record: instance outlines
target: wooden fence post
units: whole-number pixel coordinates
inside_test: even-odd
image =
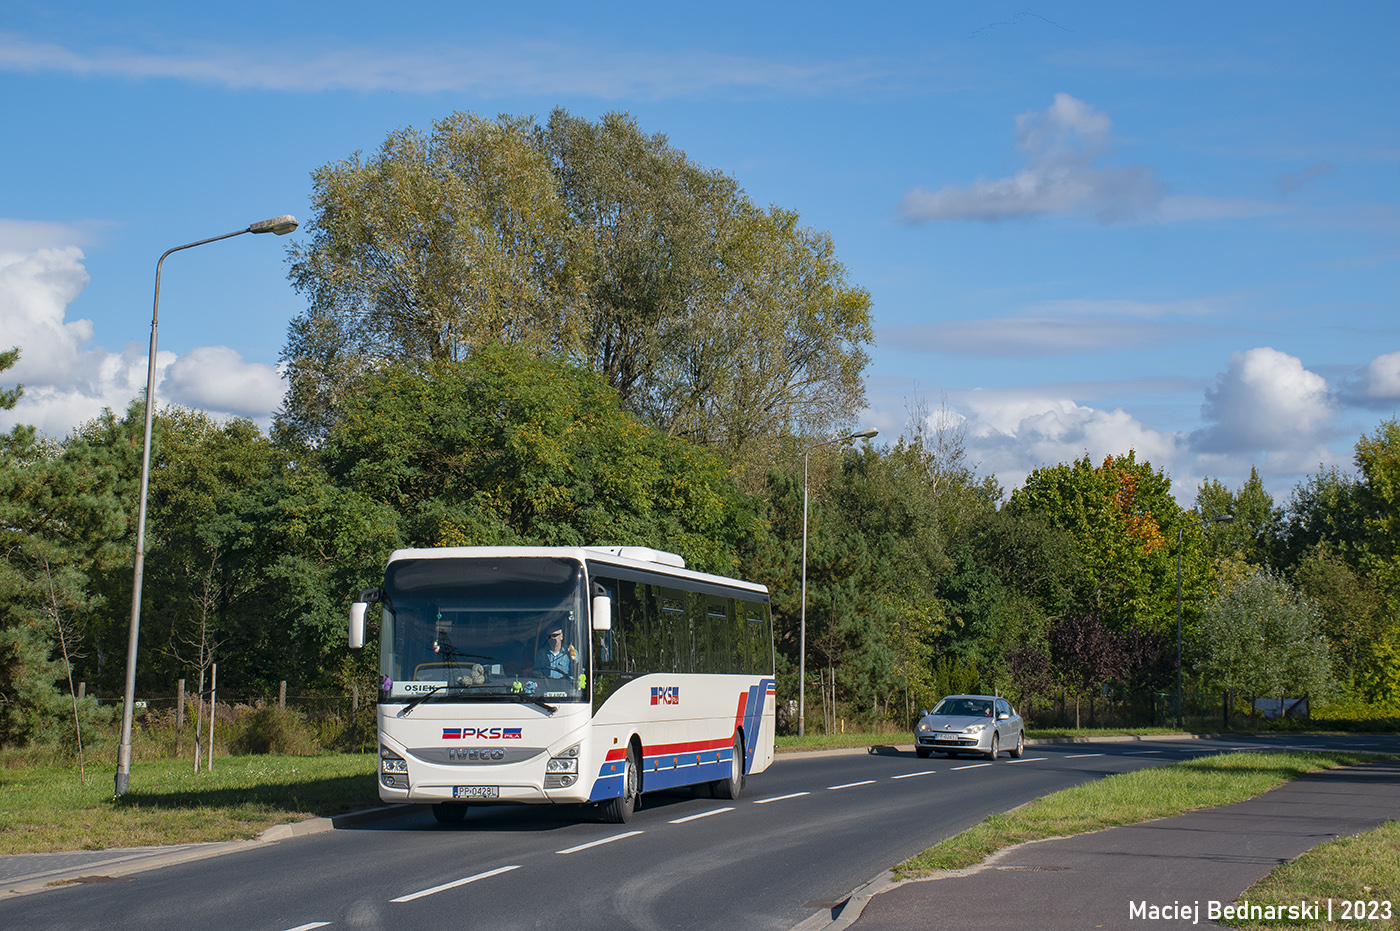
[[[287,685],[286,680],[281,680],[279,688],[279,695],[278,704],[279,710],[284,710],[286,705],[286,691]]]
[[[182,741],[184,721],[185,679],[181,678],[177,681],[176,730],[176,744],[175,751],[177,758],[182,752]]]

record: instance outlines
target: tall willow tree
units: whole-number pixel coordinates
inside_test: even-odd
[[[660,135],[645,135],[626,114],[610,114],[595,123],[556,110],[544,126],[529,118],[502,116],[492,121],[460,112],[435,123],[430,134],[410,129],[393,132],[376,153],[329,164],[315,172],[312,240],[290,248],[292,281],[311,304],[293,323],[285,353],[291,384],[279,422],[282,429],[307,442],[322,443],[365,373],[387,362],[408,366],[458,361],[489,343],[515,343],[541,356],[562,357],[600,373],[629,410],[656,427],[750,460],[782,431],[818,434],[849,423],[864,403],[865,348],[872,340],[869,294],[849,282],[828,235],[802,227],[796,212],[755,206],[730,177],[697,165]]]

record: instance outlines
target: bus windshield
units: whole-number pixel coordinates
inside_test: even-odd
[[[505,557],[497,558],[424,558],[395,560],[388,568],[382,599],[380,701],[584,701],[587,696],[587,618],[583,566],[575,560],[550,557]]]

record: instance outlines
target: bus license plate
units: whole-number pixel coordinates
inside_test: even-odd
[[[497,786],[453,786],[453,797],[457,799],[498,799],[499,791]]]

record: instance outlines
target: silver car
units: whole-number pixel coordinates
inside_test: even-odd
[[[1002,749],[1009,749],[1013,759],[1022,757],[1024,750],[1024,723],[1021,717],[1004,697],[982,695],[953,695],[942,698],[931,711],[926,712],[916,727],[916,752],[919,758],[927,758],[935,751],[943,752],[952,757],[962,753],[977,753],[992,761]]]

